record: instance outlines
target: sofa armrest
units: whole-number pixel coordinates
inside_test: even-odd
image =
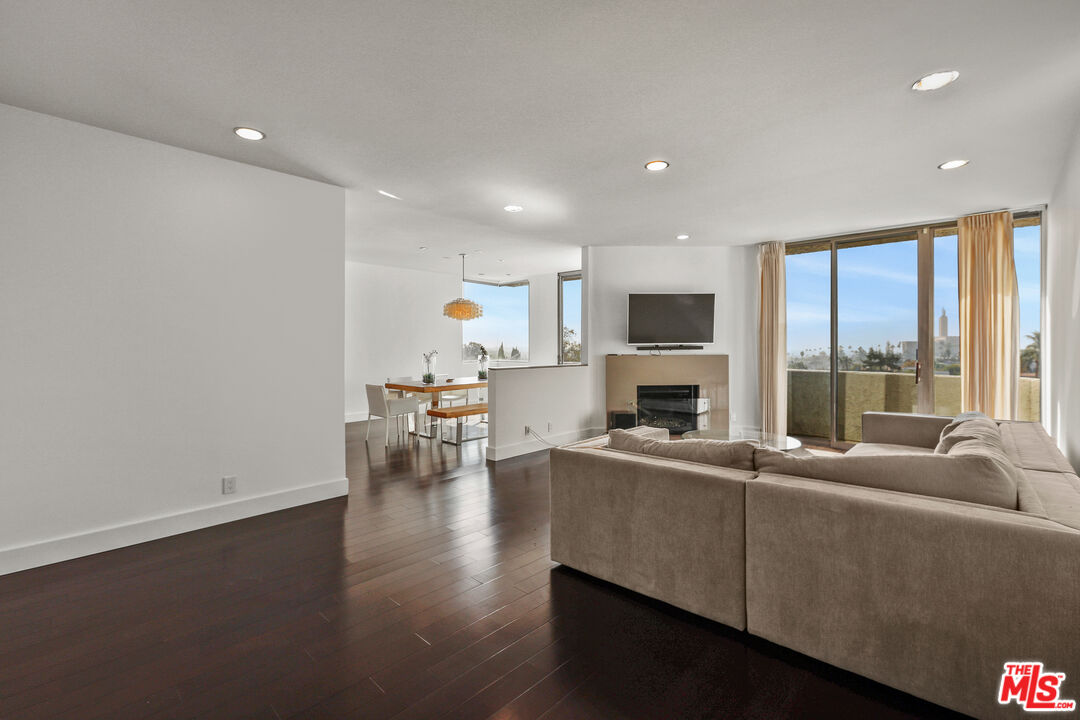
[[[942,429],[951,422],[953,418],[930,415],[882,412],[864,412],[862,416],[862,441],[869,443],[882,443],[930,448],[936,448]]]
[[[749,472],[602,449],[555,449],[550,452],[551,503],[551,558],[559,563],[739,629],[745,628],[745,560],[744,503],[745,484],[754,474]]]
[[[1016,706],[1000,706],[995,699],[1005,662],[1028,658],[1044,662],[1047,669],[1080,678],[1080,644],[1075,640],[1080,621],[1080,532],[1024,513],[820,481],[763,474],[746,486],[748,630],[753,634],[939,704],[978,717],[1016,717],[1023,714]]]

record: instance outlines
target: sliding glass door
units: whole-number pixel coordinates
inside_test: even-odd
[[[788,245],[787,254],[788,432],[805,440],[844,448],[861,440],[861,417],[866,411],[913,412],[954,415],[960,412],[960,330],[958,304],[957,225],[949,222],[897,230],[869,233]],[[1014,214],[1014,248],[1020,300],[1020,420],[1039,420],[1039,365],[1041,308],[1041,212]]]

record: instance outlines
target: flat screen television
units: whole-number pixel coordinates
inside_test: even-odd
[[[714,339],[714,313],[715,295],[711,293],[629,293],[628,301],[627,343],[631,345],[691,345],[712,343]]]

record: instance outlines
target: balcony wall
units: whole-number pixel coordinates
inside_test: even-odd
[[[861,416],[864,411],[913,412],[917,411],[917,390],[912,373],[866,372],[841,371],[839,375],[839,401],[838,434],[840,441],[861,442]],[[830,433],[829,400],[829,371],[788,370],[788,433],[794,435],[828,438]],[[960,376],[935,375],[935,414],[951,416],[960,413]],[[1021,377],[1020,382],[1020,401],[1019,420],[1039,420],[1040,379]]]

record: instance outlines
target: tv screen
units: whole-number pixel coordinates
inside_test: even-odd
[[[628,303],[628,319],[627,342],[632,345],[667,345],[712,343],[714,336],[714,309],[715,295],[711,293],[630,293]]]

